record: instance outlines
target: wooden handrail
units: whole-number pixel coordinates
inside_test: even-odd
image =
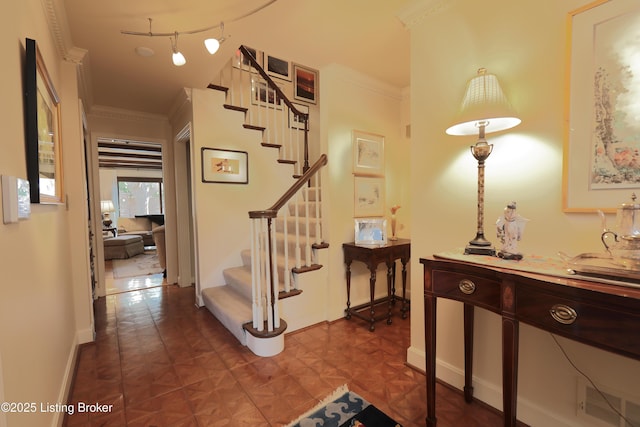
[[[251,211],[249,213],[249,218],[276,218],[279,210],[296,194],[298,190],[308,182],[314,174],[315,175],[328,162],[326,154],[322,154],[318,160],[287,190],[273,206],[265,210]]]

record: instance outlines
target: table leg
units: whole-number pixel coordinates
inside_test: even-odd
[[[464,304],[464,340],[465,374],[464,396],[467,403],[471,403],[473,399],[473,387],[472,382],[473,374],[473,358],[474,324],[474,306],[469,304]]]
[[[387,323],[388,325],[392,324],[392,307],[394,302],[395,288],[395,261],[391,261],[393,262],[387,263],[387,284],[388,306],[388,312]]]
[[[425,321],[425,332],[426,386],[427,417],[426,422],[427,427],[436,427],[435,399],[436,395],[436,298],[433,296],[425,295],[424,299]]]
[[[376,272],[376,265],[369,265],[370,273],[371,273],[370,278],[370,325],[369,330],[373,332],[375,329],[375,306],[374,302],[375,298],[375,294]]]
[[[407,315],[406,292],[406,284],[407,272],[406,268],[408,261],[408,259],[403,259],[401,260],[402,264],[402,306],[401,310],[403,319],[406,319]]]
[[[502,320],[503,346],[503,401],[504,423],[504,427],[516,427],[517,389],[518,355],[519,325],[515,319],[503,317]]]
[[[346,319],[350,319],[351,317],[350,299],[351,277],[351,268],[350,270],[351,261],[347,261],[346,264],[346,278],[347,294],[347,298]]]

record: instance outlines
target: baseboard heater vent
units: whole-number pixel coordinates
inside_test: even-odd
[[[581,378],[578,382],[578,417],[590,423],[587,425],[607,427],[613,426],[618,427],[640,427],[640,398],[626,395],[597,385],[602,394],[597,390],[588,382]],[[606,402],[604,396],[611,405]]]

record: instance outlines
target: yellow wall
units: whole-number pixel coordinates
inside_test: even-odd
[[[86,202],[83,169],[80,161],[83,151],[75,65],[61,61],[47,24],[41,0],[26,0],[3,5],[0,45],[5,53],[0,80],[0,91],[3,95],[0,105],[0,122],[3,133],[2,154],[0,158],[0,174],[26,178],[25,145],[22,91],[25,37],[37,40],[49,73],[62,102],[63,171],[66,183],[67,205],[31,205],[31,217],[16,224],[0,224],[0,360],[0,381],[4,400],[12,402],[59,402],[66,399],[67,374],[73,366],[74,349],[78,343],[91,339],[92,327],[88,263],[70,259],[72,250],[78,260],[88,259]],[[2,413],[0,417],[0,425],[18,426],[51,425],[59,418],[57,413],[36,413],[32,414]]]
[[[399,88],[390,87],[354,71],[338,65],[332,65],[321,69],[322,83],[321,88],[321,137],[324,151],[328,156],[328,166],[325,174],[323,210],[329,230],[325,238],[330,244],[329,250],[328,312],[328,321],[343,317],[346,304],[345,270],[342,243],[354,241],[354,186],[352,132],[356,130],[385,136],[385,201],[384,216],[389,219],[391,206],[398,204],[402,206],[398,213],[398,235],[405,238],[410,236],[411,197],[408,186],[409,178],[409,141],[404,137],[403,116],[403,93]],[[351,302],[353,306],[369,301],[369,272],[363,263],[354,262],[351,269],[352,281]],[[380,264],[378,271],[377,295],[386,295],[386,267]],[[379,327],[387,326],[382,322]],[[400,282],[398,277],[396,288]]]
[[[571,254],[602,251],[599,235],[600,222],[596,214],[565,214],[561,208],[562,185],[564,76],[565,70],[565,21],[568,12],[584,4],[584,0],[529,2],[502,0],[473,1],[462,0],[447,2],[415,1],[416,12],[405,18],[411,30],[411,111],[412,133],[411,164],[413,295],[420,295],[423,284],[422,271],[415,263],[418,258],[465,245],[475,235],[477,163],[469,153],[469,146],[475,143],[475,138],[447,136],[444,131],[454,119],[467,82],[481,66],[498,75],[506,93],[522,119],[522,125],[506,132],[487,136],[495,148],[486,165],[485,233],[495,243],[494,223],[507,202],[517,200],[519,213],[531,220],[527,225],[520,247],[525,254],[555,255],[559,250]],[[578,375],[570,366],[547,333],[522,325],[520,331],[519,418],[532,425],[548,426],[585,425],[576,415],[576,386]],[[478,397],[501,409],[501,350],[499,317],[478,309],[476,316],[475,390]],[[559,339],[571,357],[596,383],[638,396],[637,380],[640,376],[640,363],[564,339]],[[462,385],[462,312],[460,304],[444,301],[438,303],[438,376],[458,386]],[[418,297],[412,300],[412,345],[408,360],[424,369],[423,303]]]

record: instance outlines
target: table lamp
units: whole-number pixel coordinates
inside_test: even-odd
[[[103,220],[103,224],[105,228],[109,228],[111,226],[112,222],[110,218],[110,213],[115,211],[114,205],[112,201],[113,200],[103,200],[99,203],[101,203],[101,209]]]
[[[473,135],[478,134],[478,140],[476,144],[470,147],[472,155],[478,162],[477,207],[477,230],[475,238],[469,242],[465,249],[465,254],[495,255],[495,250],[490,242],[485,238],[483,229],[484,215],[484,163],[492,151],[493,145],[486,142],[485,134],[509,129],[518,125],[522,121],[515,116],[513,109],[503,92],[496,76],[492,74],[488,74],[486,68],[480,68],[475,76],[469,81],[458,118],[454,124],[445,131],[450,135]]]

